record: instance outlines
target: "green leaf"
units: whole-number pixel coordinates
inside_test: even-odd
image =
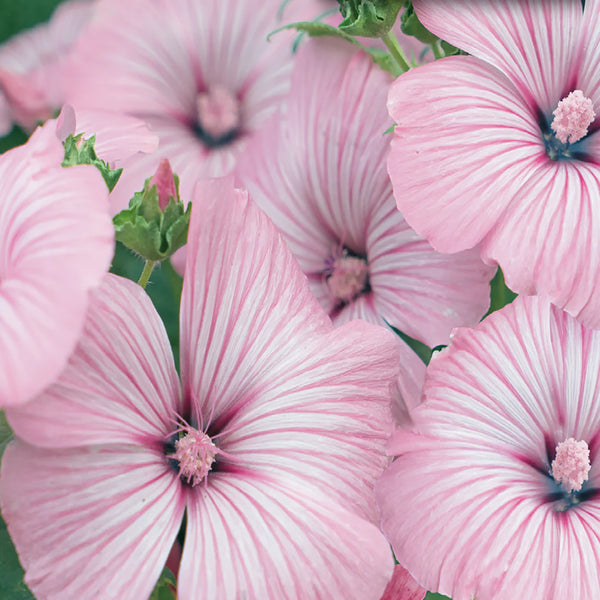
[[[384,133],[383,131],[383,135],[386,135],[394,132],[396,125],[395,123],[389,127]]]
[[[424,600],[450,600],[448,597],[440,594],[429,592],[425,596]]]
[[[0,43],[17,33],[22,29],[29,28],[41,22],[48,20],[56,6],[61,3],[61,0],[28,0],[24,1],[6,0],[0,0],[0,14],[2,17],[0,20]]]
[[[403,33],[415,37],[422,42],[426,44],[433,44],[437,42],[439,38],[430,32],[422,25],[417,16],[410,0],[408,0],[407,5],[401,17],[401,28]]]
[[[175,595],[172,588],[176,586],[176,581],[174,576],[170,570],[165,566],[154,590],[148,600],[175,600]]]
[[[388,52],[380,48],[375,47],[363,48],[371,57],[374,63],[387,72],[390,73],[396,77],[402,73],[402,70],[400,69],[398,64]]]
[[[498,267],[497,271],[490,284],[490,307],[486,316],[500,309],[513,301],[518,295],[508,288],[505,283],[503,274],[500,268]]]
[[[111,169],[107,163],[97,157],[94,147],[95,141],[95,134],[85,140],[82,133],[75,136],[70,134],[63,143],[65,150],[65,155],[61,166],[68,167],[78,165],[93,165],[99,170],[109,190],[113,190],[122,172],[122,169]]]
[[[343,19],[339,26],[340,30],[351,35],[378,38],[389,32],[394,25],[400,10],[404,4],[404,0],[338,0]]]
[[[399,74],[398,66],[390,55],[380,48],[367,48],[355,38],[350,35],[331,25],[318,21],[311,21],[309,22],[297,22],[286,25],[271,32],[267,37],[268,41],[274,35],[282,31],[292,29],[308,35],[312,37],[317,37],[328,36],[340,38],[352,44],[367,53],[377,65],[396,76]]]
[[[5,524],[4,520],[0,516],[0,598],[8,600],[36,600],[24,582],[24,572]]]

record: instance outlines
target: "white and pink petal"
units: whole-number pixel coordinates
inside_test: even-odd
[[[25,581],[39,600],[80,600],[84,598],[102,598],[108,600],[138,600],[149,596],[163,568],[183,517],[185,497],[181,492],[176,471],[170,469],[163,455],[144,448],[125,445],[91,446],[59,450],[39,448],[17,440],[8,446],[3,456],[0,481],[2,487],[1,509],[25,572]]]

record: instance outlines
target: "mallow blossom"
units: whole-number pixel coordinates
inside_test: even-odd
[[[68,60],[69,50],[92,15],[95,3],[85,0],[70,0],[59,5],[48,23],[44,23],[18,34],[0,46],[0,135],[8,134],[15,122],[26,130],[32,130],[38,123],[46,121],[59,111],[64,102],[64,69]]]
[[[388,543],[377,527],[372,485],[388,463],[384,449],[390,430],[390,385],[398,373],[394,336],[383,328],[359,321],[335,329],[310,292],[303,274],[271,222],[228,179],[200,183],[193,201],[204,208],[193,212],[181,310],[181,384],[163,324],[144,291],[132,282],[110,274],[94,293],[80,342],[58,381],[30,404],[6,412],[17,439],[5,450],[0,478],[2,512],[26,573],[25,579],[39,600],[94,598],[132,600],[148,597],[164,565],[186,512],[185,541],[178,571],[177,595],[180,600],[315,598],[379,599],[392,575],[393,561]]]
[[[97,4],[94,20],[74,49],[68,84],[68,99],[77,108],[103,108],[143,118],[160,139],[159,151],[152,156],[133,159],[112,196],[113,213],[125,208],[131,195],[142,187],[145,179],[156,170],[161,158],[168,158],[181,179],[180,192],[185,203],[190,199],[196,179],[202,176],[220,176],[233,172],[239,155],[244,151],[247,143],[279,105],[289,88],[294,32],[282,32],[267,42],[267,35],[287,21],[301,20],[313,14],[312,3],[293,5],[281,13],[282,0],[184,0],[174,3],[170,0],[100,0]]]
[[[11,150],[0,156],[0,340],[0,407],[22,404],[39,393],[58,376],[75,346],[84,322],[89,291],[99,284],[110,263],[114,248],[114,232],[108,209],[108,190],[99,172],[92,166],[61,167],[65,151],[57,136],[55,120],[34,132],[27,144]]]
[[[399,456],[377,483],[376,494],[382,513],[382,527],[393,546],[396,557],[424,587],[460,600],[512,600],[519,598],[590,600],[598,596],[600,577],[600,332],[585,327],[571,316],[540,297],[522,297],[487,318],[474,329],[457,329],[450,346],[432,358],[425,380],[423,403],[412,411],[412,429],[396,432],[390,443],[390,452]]]
[[[440,37],[472,54],[443,59],[404,74],[392,86],[389,97],[389,112],[397,124],[388,164],[397,203],[408,222],[441,252],[455,252],[480,245],[483,260],[502,267],[508,285],[518,293],[543,295],[592,327],[600,327],[600,135],[598,131],[600,108],[600,1],[586,0],[584,10],[580,0],[484,0],[472,1],[414,0],[414,7],[423,24]]]
[[[396,208],[386,167],[391,122],[385,104],[391,77],[375,65],[368,56],[343,40],[312,39],[299,49],[286,111],[277,123],[260,134],[240,162],[240,177],[258,203],[279,227],[309,280],[311,290],[337,326],[357,317],[373,323],[391,325],[432,347],[447,343],[452,328],[461,325],[475,325],[484,314],[489,304],[489,282],[495,271],[482,263],[476,250],[450,256],[437,253],[427,241],[411,229]],[[400,341],[403,362],[402,393],[410,404],[417,403],[425,367],[408,345]]]

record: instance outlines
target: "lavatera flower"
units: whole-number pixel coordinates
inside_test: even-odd
[[[396,431],[388,449],[398,457],[378,482],[375,493],[382,512],[382,527],[393,546],[396,557],[426,589],[437,591],[457,600],[513,600],[517,598],[595,600],[600,593],[600,332],[586,328],[565,312],[538,297],[519,297],[510,305],[488,317],[474,329],[457,329],[450,346],[432,358],[425,380],[423,403],[412,412],[412,430]]]
[[[445,58],[400,76],[391,89],[388,107],[397,124],[389,158],[389,170],[399,208],[409,223],[441,252],[456,252],[479,245],[485,262],[501,265],[508,285],[519,294],[542,294],[592,328],[600,328],[600,136],[598,132],[600,109],[600,1],[586,0],[584,10],[580,0],[456,0],[414,0],[414,8],[424,25],[442,38],[473,55]]]
[[[0,407],[16,405],[28,401],[56,378],[64,367],[78,340],[84,321],[91,289],[98,286],[110,264],[114,249],[114,231],[108,209],[108,190],[99,172],[92,166],[61,167],[64,151],[56,121],[49,121],[45,126],[36,130],[25,145],[11,150],[0,157]]]
[[[177,590],[179,600],[247,600],[294,598],[379,600],[392,574],[393,560],[388,543],[377,527],[372,486],[388,462],[383,449],[391,429],[390,387],[397,374],[398,355],[392,334],[381,327],[357,321],[335,329],[312,295],[292,255],[267,217],[226,179],[200,184],[193,202],[203,200],[203,211],[193,211],[181,310],[181,384],[164,328],[145,291],[130,281],[109,274],[93,299],[80,343],[57,383],[24,409],[7,411],[17,439],[5,452],[0,479],[2,513],[26,571],[26,582],[40,600],[138,600],[149,597],[187,514]]]

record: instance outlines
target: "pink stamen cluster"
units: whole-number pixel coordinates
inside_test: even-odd
[[[586,441],[578,441],[573,438],[569,438],[557,445],[555,458],[552,463],[551,468],[552,477],[569,493],[581,490],[583,483],[588,479],[588,475],[591,468],[589,456],[589,449]]]
[[[586,97],[581,90],[575,90],[560,101],[553,113],[554,119],[551,126],[557,137],[563,144],[570,143],[574,143],[583,138],[588,132],[588,127],[593,121],[595,117],[592,100]]]
[[[206,92],[199,94],[196,101],[197,107],[197,116],[200,127],[209,135],[214,138],[218,138],[238,128],[241,121],[241,117],[240,104],[237,98],[222,86],[217,85],[212,87]]]
[[[170,459],[179,461],[179,475],[184,478],[193,486],[200,484],[211,469],[218,451],[217,448],[209,436],[202,432],[197,430],[190,426],[183,428],[184,435],[175,442],[175,453],[169,456]]]
[[[354,299],[362,293],[366,287],[367,283],[369,270],[365,260],[357,257],[343,255],[335,261],[333,271],[327,280],[328,286],[330,291],[335,298],[344,302],[348,302]]]

